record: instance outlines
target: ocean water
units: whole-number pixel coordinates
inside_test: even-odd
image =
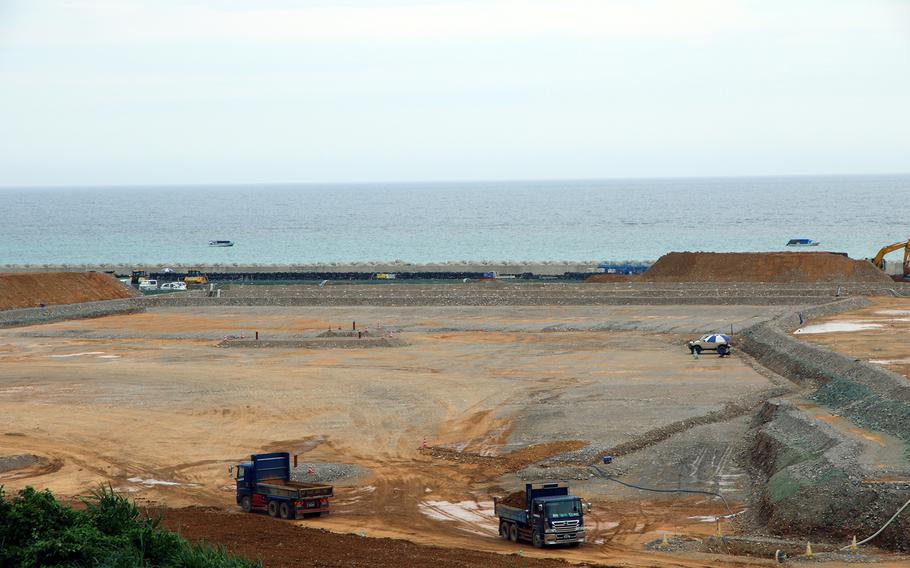
[[[843,251],[855,257],[870,257],[883,245],[910,238],[910,175],[730,178],[323,185],[250,185],[163,187],[0,188],[0,265],[15,264],[187,263],[192,264],[285,264],[399,260],[421,263],[451,261],[521,261],[654,260],[668,251],[781,251],[789,238],[806,237],[823,242],[819,250]],[[206,246],[212,239],[230,239],[237,244],[230,249]]]

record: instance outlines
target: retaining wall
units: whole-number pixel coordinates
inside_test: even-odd
[[[516,294],[500,295],[478,293],[474,294],[442,294],[435,296],[384,296],[380,294],[367,294],[361,297],[327,295],[319,297],[276,296],[272,297],[255,296],[245,297],[214,297],[167,295],[144,297],[145,306],[154,307],[250,306],[457,306],[504,306],[511,305],[522,306],[623,305],[758,305],[762,306],[803,305],[829,302],[830,298],[790,296],[782,297],[756,296],[699,296],[679,297],[657,296],[588,296]]]

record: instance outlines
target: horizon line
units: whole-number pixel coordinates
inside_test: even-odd
[[[0,185],[0,190],[21,189],[121,189],[154,187],[165,188],[229,186],[321,186],[384,185],[457,184],[461,183],[470,184],[495,183],[572,182],[663,180],[734,179],[760,178],[855,177],[893,176],[910,176],[910,171],[901,172],[780,174],[693,175],[673,176],[633,176],[565,178],[561,177],[531,178],[499,178],[447,179],[367,181],[300,181],[242,182],[204,182],[130,183],[76,184],[70,185],[48,184]]]

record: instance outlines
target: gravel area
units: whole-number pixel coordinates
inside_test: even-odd
[[[30,454],[20,454],[18,455],[0,456],[0,473],[24,468],[39,463],[39,458]]]
[[[314,483],[352,482],[370,475],[370,470],[362,466],[352,464],[325,462],[298,462],[298,468],[292,468],[291,476],[293,480],[301,482]]]

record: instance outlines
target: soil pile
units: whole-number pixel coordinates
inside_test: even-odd
[[[879,283],[892,285],[893,281],[884,273],[866,261],[854,260],[842,255],[830,253],[791,253],[787,252],[757,253],[729,253],[673,252],[663,256],[641,276],[640,280],[648,282],[758,282],[781,283],[829,283],[852,282]]]
[[[223,545],[228,551],[253,559],[261,559],[265,568],[329,567],[348,568],[378,567],[431,566],[435,568],[465,568],[482,566],[492,568],[512,568],[519,565],[526,568],[569,568],[576,565],[553,559],[540,559],[462,549],[419,545],[407,541],[387,538],[366,538],[352,534],[337,534],[322,530],[302,527],[262,515],[231,513],[205,508],[167,509],[162,516],[164,526],[191,541]]]
[[[524,508],[526,504],[526,494],[524,490],[515,492],[508,495],[499,502],[506,506],[518,508]]]
[[[87,273],[60,272],[56,273],[12,273],[0,274],[0,310],[40,307],[40,305],[56,305],[129,298],[134,296],[133,291],[109,275],[91,272]]]

